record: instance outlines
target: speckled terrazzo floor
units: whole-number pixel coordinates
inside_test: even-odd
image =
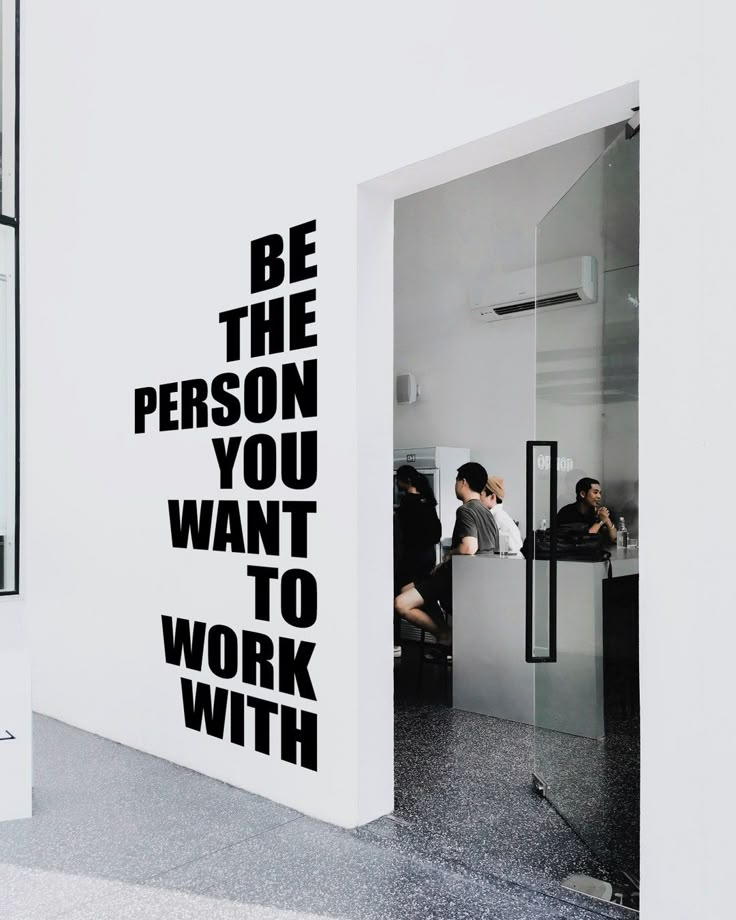
[[[531,790],[533,728],[451,708],[451,673],[436,665],[417,666],[417,649],[408,646],[395,672],[396,700],[396,821],[382,819],[356,832],[382,837],[389,845],[442,861],[474,876],[502,879],[588,907],[608,917],[632,917],[632,913],[615,905],[606,905],[561,889],[559,882],[569,874],[582,873],[613,882],[614,887],[631,887],[612,866],[600,861],[551,807]],[[616,852],[610,830],[612,802],[625,813],[614,820],[633,829],[619,840],[623,849],[638,850],[638,812],[631,797],[622,793],[622,778],[638,777],[638,757],[621,755],[623,733],[615,739],[616,752],[605,771],[601,769],[602,743],[549,731],[545,733],[542,753],[559,783],[580,783],[579,796],[586,797],[587,820],[598,828],[599,852]],[[574,796],[569,794],[569,812],[575,817]],[[596,777],[600,783],[593,788],[590,777]],[[634,797],[638,810],[638,788]]]
[[[454,745],[474,733],[471,722],[456,722],[445,745],[446,765],[441,776],[454,777],[448,804],[455,803],[456,815],[437,807],[435,827],[426,824],[419,791],[403,777],[417,774],[432,736],[427,734],[430,713],[400,704],[397,711],[399,811],[406,825],[385,819],[354,832],[337,829],[255,796],[44,717],[35,717],[35,819],[0,824],[0,919],[5,920],[159,920],[328,920],[593,920],[597,916],[634,916],[561,890],[544,858],[524,870],[522,841],[544,834],[546,842],[561,843],[564,833],[548,814],[527,825],[531,812],[521,811],[515,827],[508,816],[493,824],[493,834],[474,813],[487,814],[478,800],[477,762]],[[484,852],[469,864],[462,851],[461,824],[472,834],[482,833]],[[521,841],[510,849],[517,854],[503,871],[495,835]],[[493,802],[497,795],[489,786],[486,801]]]

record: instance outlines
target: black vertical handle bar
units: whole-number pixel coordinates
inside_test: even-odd
[[[557,475],[558,441],[527,441],[526,517],[526,531],[529,542],[529,550],[526,560],[526,662],[532,663],[557,662],[557,547],[556,543],[557,529]],[[534,534],[534,481],[535,449],[539,447],[550,447],[550,508],[549,512],[550,532],[549,586],[549,644],[547,656],[534,656],[534,572],[536,545]]]

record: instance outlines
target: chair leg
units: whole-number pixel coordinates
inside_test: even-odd
[[[424,665],[425,643],[426,634],[425,630],[420,628],[420,639],[419,662],[419,679],[421,683],[422,674]]]

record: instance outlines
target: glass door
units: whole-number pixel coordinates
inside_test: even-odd
[[[535,556],[527,561],[527,658],[535,669],[534,773],[536,785],[601,860],[634,887],[638,881],[639,823],[638,621],[638,362],[639,134],[629,139],[623,131],[606,147],[602,139],[602,154],[538,225],[536,240],[536,400],[535,439],[527,447],[527,532],[536,531]]]

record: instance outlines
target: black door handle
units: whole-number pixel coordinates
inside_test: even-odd
[[[527,441],[526,522],[526,530],[529,548],[526,559],[526,661],[530,663],[557,662],[557,594],[556,543],[557,525],[556,521],[557,509],[557,475],[558,441]],[[536,553],[536,544],[534,526],[534,481],[535,451],[536,447],[550,447],[550,501],[549,520],[550,524],[549,583],[549,629],[548,656],[534,656],[534,569]]]

